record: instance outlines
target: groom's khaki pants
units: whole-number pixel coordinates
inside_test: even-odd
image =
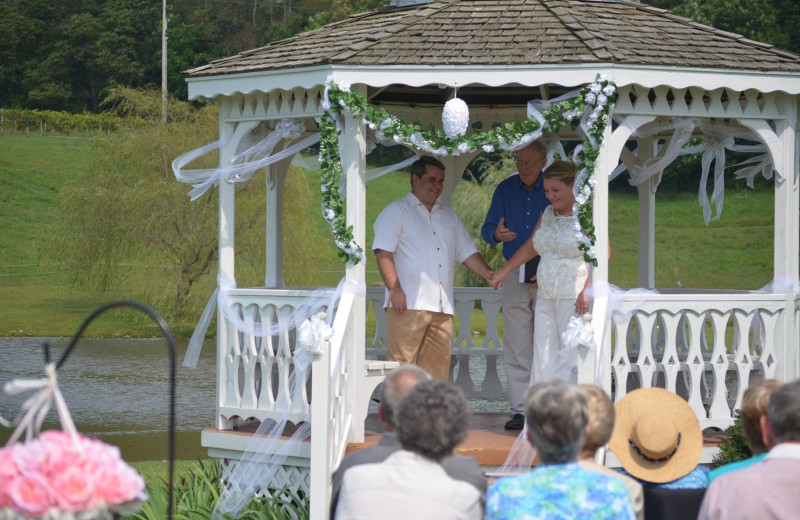
[[[387,342],[387,360],[416,364],[425,370],[433,377],[448,380],[449,376],[453,327],[453,316],[448,314],[436,312],[416,310],[407,310],[402,313],[398,313],[392,308],[386,308]]]

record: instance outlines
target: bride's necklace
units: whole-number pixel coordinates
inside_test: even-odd
[[[571,210],[566,214],[559,214],[558,210],[555,208],[553,208],[555,216],[560,217],[571,216],[573,215],[573,211]]]

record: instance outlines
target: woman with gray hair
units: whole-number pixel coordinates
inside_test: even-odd
[[[486,519],[501,520],[534,517],[562,518],[623,519],[631,520],[635,518],[630,497],[626,488],[619,479],[585,470],[578,465],[577,458],[585,442],[589,420],[589,404],[585,391],[577,385],[558,380],[534,384],[526,393],[525,400],[528,439],[538,453],[541,463],[529,474],[502,479],[489,489],[487,498]]]
[[[471,420],[469,404],[460,389],[445,380],[434,379],[418,383],[401,401],[396,415],[398,437],[403,449],[391,455],[383,462],[352,467],[345,472],[335,516],[337,520],[365,519],[398,520],[412,518],[416,520],[480,520],[483,516],[480,493],[473,485],[450,478],[441,465],[441,461],[452,454],[457,445],[466,439]]]

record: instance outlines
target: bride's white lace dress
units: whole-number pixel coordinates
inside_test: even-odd
[[[537,272],[538,290],[534,324],[534,355],[531,382],[539,382],[549,379],[560,379],[575,380],[576,356],[565,349],[561,338],[571,318],[576,315],[574,309],[576,299],[583,289],[588,277],[588,268],[576,239],[576,219],[572,216],[556,216],[553,207],[549,206],[543,213],[542,222],[533,237],[534,247],[541,257]]]

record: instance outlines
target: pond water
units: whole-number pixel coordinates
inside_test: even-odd
[[[76,346],[58,373],[59,386],[79,431],[120,447],[126,460],[131,461],[166,459],[169,412],[169,358],[165,339],[82,339]],[[181,366],[186,347],[186,340],[180,341],[176,348],[176,459],[190,460],[207,456],[200,446],[200,431],[213,425],[215,395],[214,368],[215,340],[208,340],[204,346],[197,368],[193,370]],[[51,359],[59,360],[69,342],[68,338],[0,338],[0,386],[15,378],[41,378],[44,374],[43,343],[48,342],[51,348]],[[10,420],[16,416],[28,394],[12,396],[0,391],[0,415]],[[60,429],[56,412],[52,409],[46,419],[44,429]],[[0,445],[4,445],[12,431],[0,426]]]
[[[120,447],[124,458],[129,461],[167,459],[167,444],[169,389],[169,359],[164,339],[86,339],[80,340],[58,373],[59,386],[79,431]],[[207,457],[206,450],[200,447],[200,430],[214,426],[215,380],[215,339],[210,339],[205,342],[196,370],[181,366],[188,341],[179,339],[176,348],[176,459],[190,460]],[[0,389],[7,382],[17,378],[40,378],[44,376],[43,343],[50,344],[51,360],[59,360],[70,340],[66,338],[0,338]],[[16,416],[23,402],[30,394],[11,396],[0,390],[0,415],[10,420]],[[471,405],[475,412],[507,412],[509,403],[505,399],[493,402],[473,398]],[[486,359],[473,356],[470,369],[476,384],[482,380]],[[47,415],[44,429],[61,429],[55,409]],[[7,442],[12,430],[0,427],[0,447]],[[500,376],[504,384],[505,374],[501,356],[498,361]],[[369,408],[371,413],[377,412],[374,401]]]

